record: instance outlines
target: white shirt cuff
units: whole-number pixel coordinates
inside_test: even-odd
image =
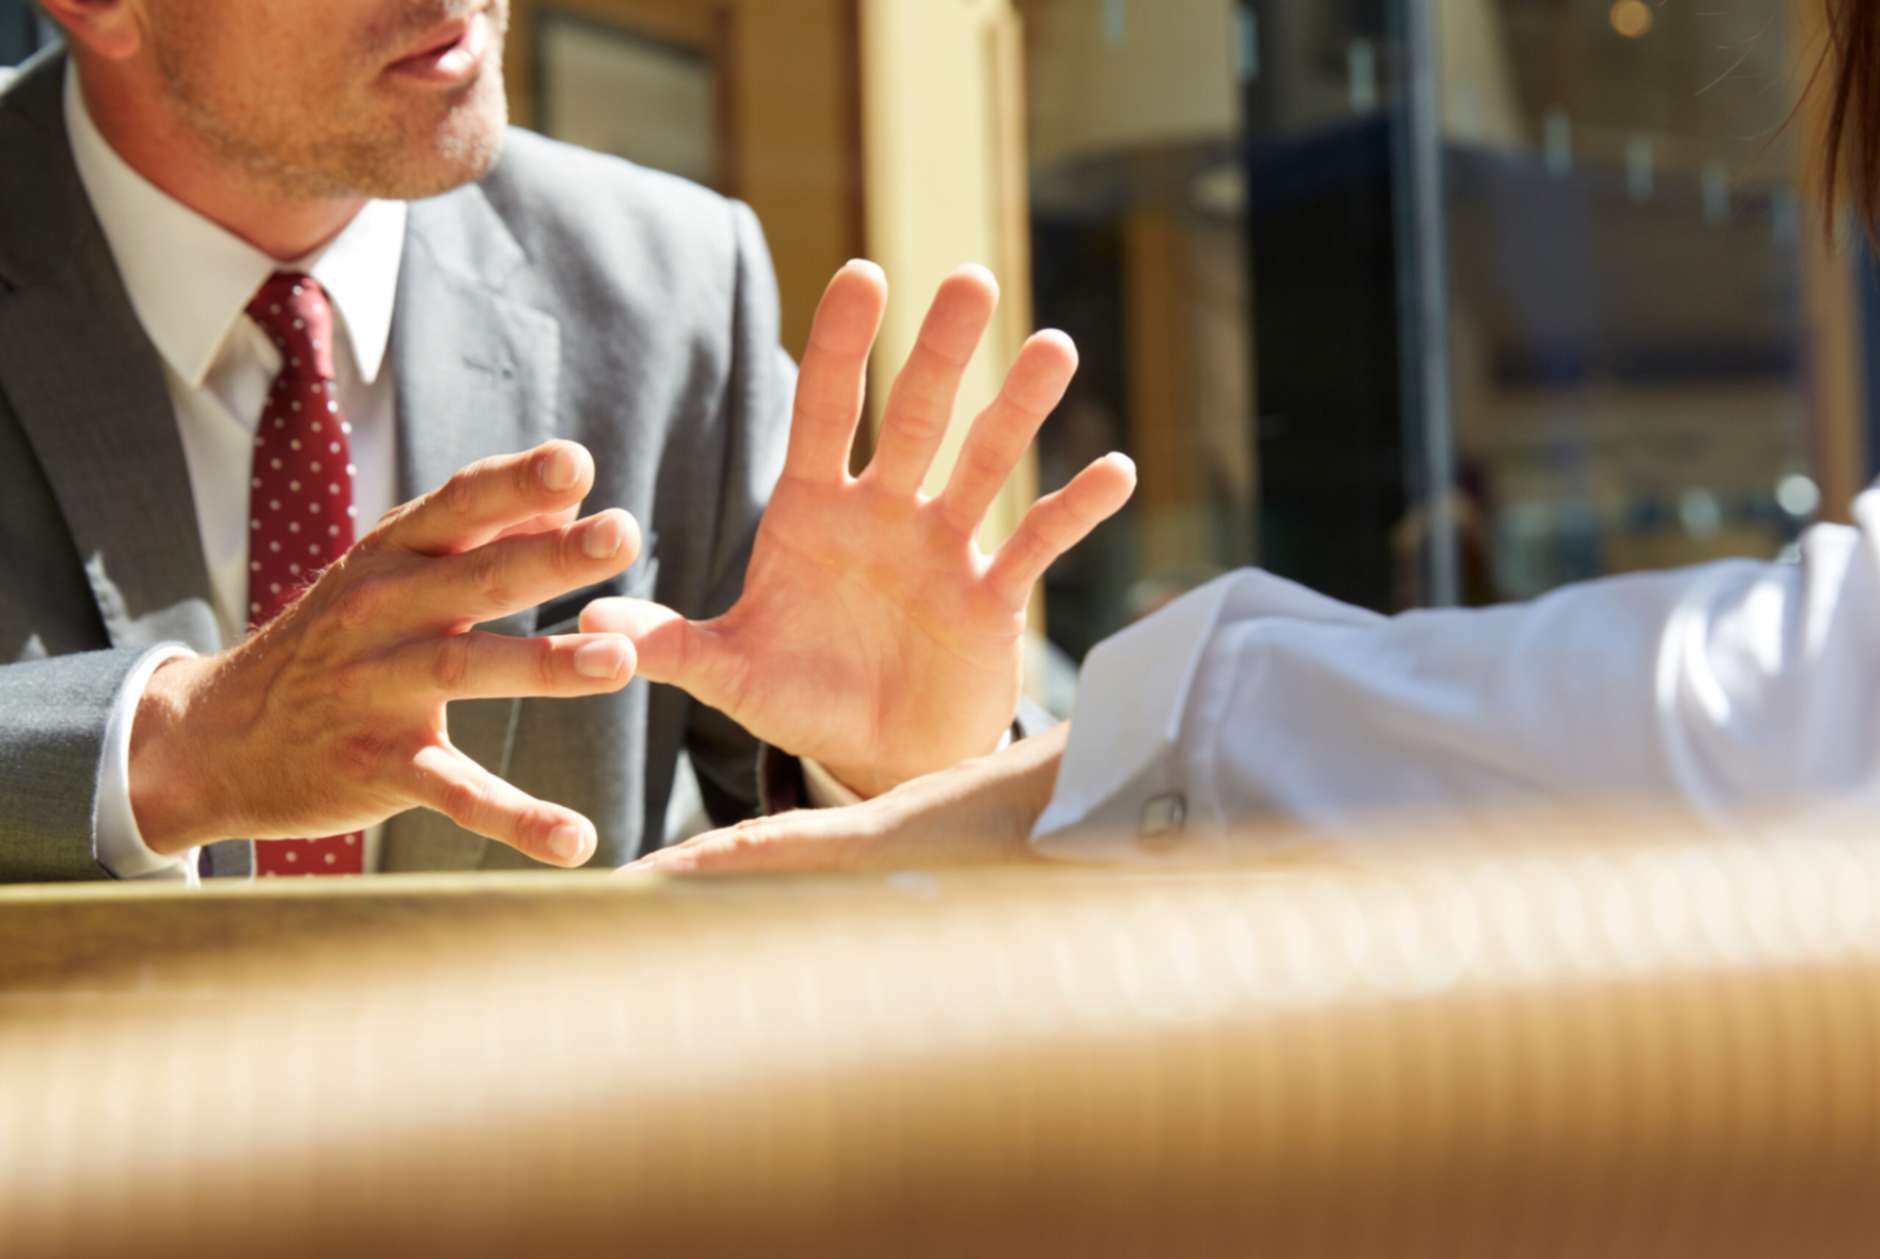
[[[1151,817],[1156,800],[1180,800],[1181,767],[1176,763],[1181,721],[1196,668],[1233,583],[1224,578],[1189,594],[1153,616],[1100,643],[1088,656],[1080,677],[1071,730],[1052,799],[1034,827],[1032,846],[1044,855],[1074,860],[1123,861],[1142,858],[1137,841],[1142,832],[1170,819]]]
[[[171,880],[198,886],[197,848],[172,857],[164,857],[152,851],[144,841],[136,821],[130,797],[129,758],[133,721],[150,679],[158,667],[174,659],[194,656],[194,651],[171,642],[148,650],[123,682],[109,718],[98,779],[94,828],[94,851],[102,868],[119,880]]]

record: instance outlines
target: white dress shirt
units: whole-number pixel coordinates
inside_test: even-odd
[[[1354,609],[1257,570],[1223,577],[1096,648],[1086,663],[1055,795],[1034,831],[1033,847],[1056,856],[1113,860],[1228,855],[1228,822],[1257,814],[1288,817],[1330,834],[1360,834],[1379,813],[1449,813],[1532,800],[1651,802],[1712,822],[1819,807],[1864,809],[1880,803],[1880,488],[1856,499],[1853,526],[1819,525],[1803,535],[1798,563],[1738,561],[1581,583],[1525,605],[1383,616]]]
[[[327,292],[344,335],[335,337],[336,391],[351,432],[355,506],[362,533],[396,502],[394,392],[386,361],[408,207],[402,202],[370,201],[336,238],[304,258],[279,262],[178,202],[145,180],[113,150],[90,118],[74,69],[67,67],[63,108],[76,168],[126,287],[134,313],[160,355],[186,462],[222,645],[232,645],[246,633],[251,456],[256,423],[280,365],[279,352],[244,311],[255,291],[277,269],[309,272]],[[97,851],[101,862],[116,878],[195,878],[195,853],[168,860],[150,851],[138,831],[129,800],[128,751],[132,719],[151,671],[185,649],[170,647],[149,652],[122,688],[109,726],[99,785]],[[368,832],[367,869],[375,868],[377,832]]]

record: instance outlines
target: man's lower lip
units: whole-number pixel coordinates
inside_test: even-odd
[[[479,68],[489,44],[487,20],[480,12],[472,18],[463,35],[453,44],[413,56],[392,64],[389,70],[402,76],[442,83],[459,83],[471,77]]]

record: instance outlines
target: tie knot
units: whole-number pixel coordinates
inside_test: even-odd
[[[304,273],[276,272],[261,286],[247,308],[247,312],[275,344],[282,357],[282,375],[292,377],[331,380],[335,377],[333,354],[333,318],[330,302],[318,282]]]

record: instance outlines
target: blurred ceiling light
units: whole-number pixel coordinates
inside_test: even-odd
[[[1680,521],[1689,536],[1701,539],[1715,536],[1721,529],[1724,522],[1722,505],[1715,493],[1703,488],[1692,488],[1684,491],[1680,497],[1678,512]]]
[[[1812,516],[1819,507],[1821,499],[1819,488],[1813,479],[1804,474],[1796,473],[1783,478],[1777,486],[1776,497],[1781,508],[1793,517],[1802,518]]]
[[[1652,31],[1655,19],[1651,7],[1643,0],[1616,0],[1610,11],[1610,21],[1613,29],[1621,36],[1632,39],[1643,37]]]

